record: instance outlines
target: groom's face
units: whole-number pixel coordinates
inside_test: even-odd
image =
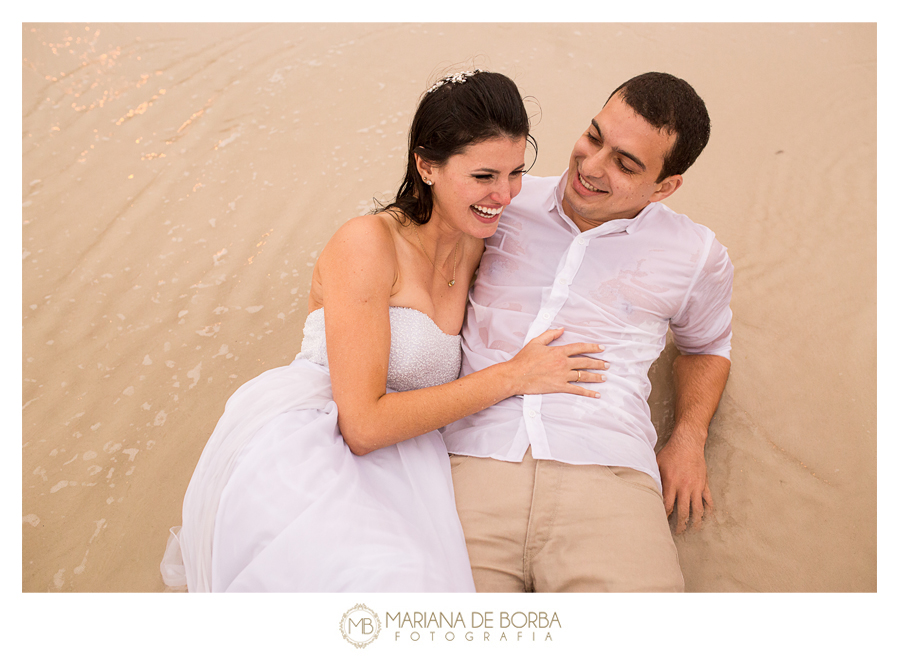
[[[658,130],[639,115],[617,93],[607,103],[576,143],[571,155],[562,208],[581,230],[587,230],[613,219],[635,217],[648,203],[666,198],[681,184],[681,176],[671,176],[657,183],[665,157],[674,144],[676,138],[674,134]]]

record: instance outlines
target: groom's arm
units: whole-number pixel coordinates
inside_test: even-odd
[[[695,526],[700,526],[704,510],[704,504],[711,508],[713,503],[708,484],[704,451],[709,425],[718,405],[730,371],[730,360],[722,356],[701,354],[697,355],[682,355],[676,358],[674,366],[676,400],[675,405],[675,425],[669,440],[657,456],[663,488],[663,495],[667,516],[677,507],[676,534],[684,531],[691,517]]]

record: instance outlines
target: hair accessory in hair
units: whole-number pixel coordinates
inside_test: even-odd
[[[463,83],[467,81],[468,77],[474,76],[474,75],[483,71],[480,69],[473,69],[475,70],[460,72],[446,76],[435,83],[426,93],[431,93],[443,85],[449,82],[456,83]]]

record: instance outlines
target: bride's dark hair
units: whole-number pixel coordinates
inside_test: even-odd
[[[409,135],[407,171],[394,201],[383,209],[394,214],[401,222],[408,218],[420,225],[427,223],[431,216],[433,204],[431,188],[423,182],[416,167],[415,154],[433,165],[443,166],[449,158],[462,152],[469,146],[495,137],[526,138],[537,153],[537,144],[529,132],[530,124],[521,96],[515,83],[505,75],[493,72],[479,71],[465,76],[465,81],[447,80],[423,94],[411,125]]]

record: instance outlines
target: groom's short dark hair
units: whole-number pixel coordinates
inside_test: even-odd
[[[666,155],[658,182],[672,175],[684,173],[695,161],[707,144],[710,136],[710,119],[704,102],[687,82],[668,73],[648,72],[637,76],[625,82],[611,94],[610,98],[619,93],[623,101],[655,128],[676,135],[675,144]]]

